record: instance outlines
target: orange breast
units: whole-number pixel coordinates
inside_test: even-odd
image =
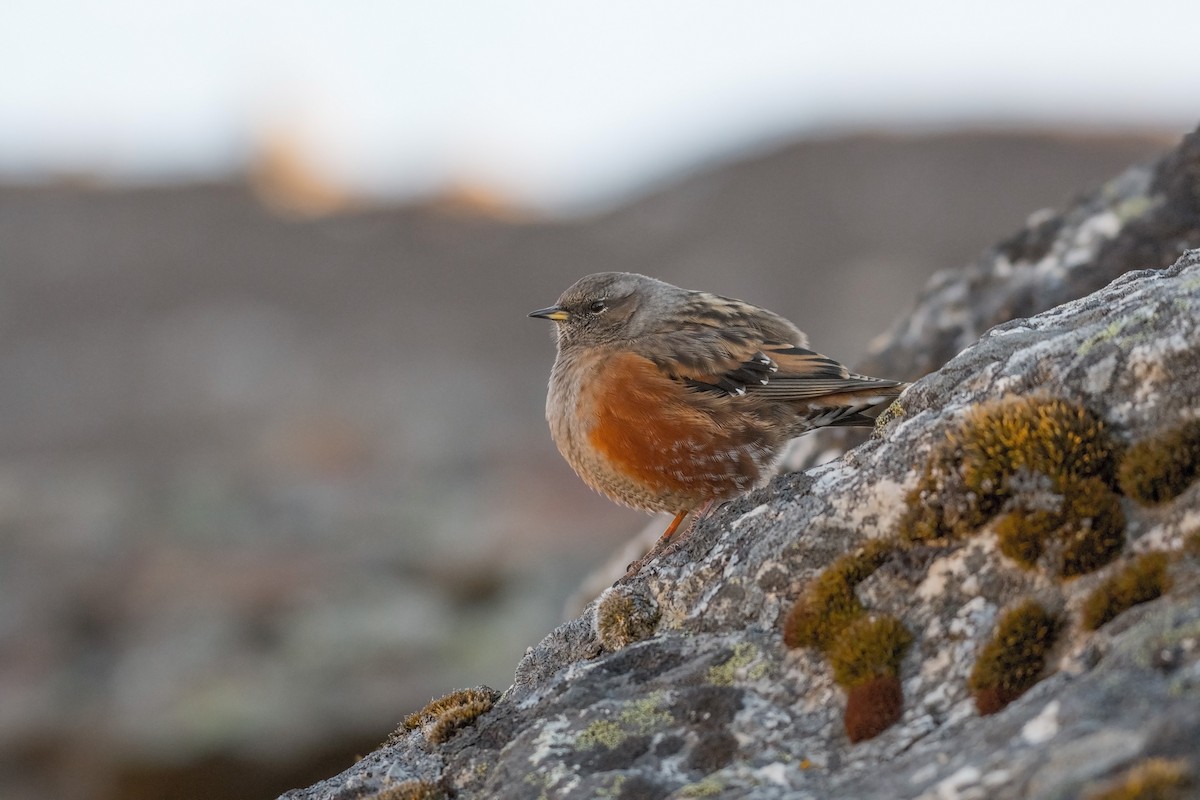
[[[619,476],[640,486],[648,494],[696,504],[712,499],[726,499],[754,487],[778,447],[759,420],[733,405],[730,398],[696,393],[660,372],[651,361],[630,352],[608,358],[585,391],[593,422],[587,437],[595,453]]]

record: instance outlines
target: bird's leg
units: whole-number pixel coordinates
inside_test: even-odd
[[[675,517],[651,550],[644,557],[629,565],[625,578],[629,578],[636,574],[645,565],[656,558],[675,552],[694,530],[697,525],[709,512],[714,504],[715,500],[708,500],[696,512],[689,526],[680,535],[674,536],[675,532],[690,510],[681,511]]]
[[[676,551],[689,537],[698,525],[709,513],[715,504],[714,500],[710,499],[703,504],[696,512],[691,522],[686,530],[678,536],[659,552],[656,554],[660,557],[667,555]],[[660,544],[666,544],[664,534],[664,538],[660,540]],[[675,520],[679,520],[678,516]]]
[[[689,511],[687,509],[676,514],[672,521],[664,532],[660,537],[656,545],[656,549],[667,542],[677,529]]]
[[[629,565],[625,577],[629,578],[636,574],[642,567],[660,554],[665,548],[673,535],[690,510],[686,509],[677,513],[664,532],[646,555]]]

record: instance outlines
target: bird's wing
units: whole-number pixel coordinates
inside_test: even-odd
[[[899,382],[874,378],[853,373],[839,362],[802,346],[765,337],[760,330],[747,327],[716,328],[697,324],[648,338],[636,349],[667,375],[686,384],[695,391],[772,400],[781,402],[806,401],[825,406],[849,405],[862,406],[867,396],[879,395],[877,402],[896,396],[904,386]]]
[[[820,399],[829,404],[838,403],[837,396],[848,393],[856,395],[878,393],[883,397],[895,397],[904,386],[901,382],[870,377],[851,372],[847,367],[833,359],[803,347],[765,343],[763,352],[777,368],[765,383],[747,388],[759,396],[783,401]]]

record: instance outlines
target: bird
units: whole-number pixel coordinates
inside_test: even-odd
[[[689,512],[696,511],[692,526],[714,505],[746,493],[772,478],[787,442],[807,432],[828,426],[868,426],[909,384],[852,373],[846,366],[809,348],[807,336],[783,316],[739,299],[682,288],[645,275],[623,272],[604,272],[584,276],[563,292],[554,305],[528,314],[555,323],[556,354],[547,391],[546,416],[556,448],[586,484],[619,504],[649,512],[666,512],[675,515],[650,555],[662,550]]]

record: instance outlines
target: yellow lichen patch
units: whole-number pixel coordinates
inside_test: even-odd
[[[734,648],[733,654],[723,662],[709,668],[706,675],[707,682],[714,685],[723,686],[732,685],[740,674],[751,680],[757,680],[767,675],[771,669],[766,663],[760,663],[750,667],[760,656],[759,650],[749,643],[737,643]]]
[[[430,742],[438,744],[445,742],[459,729],[474,722],[476,718],[491,709],[500,694],[484,685],[476,688],[458,690],[432,701],[419,711],[407,716],[402,724],[385,742],[385,747],[394,744],[410,731],[420,728]]]
[[[580,750],[591,750],[601,747],[612,749],[617,747],[631,735],[645,735],[666,727],[674,722],[673,715],[662,708],[663,692],[655,692],[644,698],[631,703],[614,719],[603,719],[595,721],[582,731],[576,739],[576,747]]]
[[[681,798],[704,798],[717,796],[726,790],[726,782],[714,775],[709,775],[698,781],[681,787],[673,796]]]
[[[814,647],[824,650],[840,632],[863,613],[864,609],[855,592],[856,586],[876,571],[896,551],[896,545],[889,540],[872,539],[857,551],[838,558],[813,581],[793,606],[784,623],[784,640],[788,647]]]
[[[592,750],[601,747],[608,749],[613,749],[621,744],[629,734],[614,720],[597,720],[584,729],[576,739],[576,748],[582,751]]]
[[[1120,487],[1125,494],[1143,505],[1157,505],[1171,501],[1180,494],[1200,476],[1200,420],[1192,420],[1132,446],[1125,454],[1119,470]]]
[[[1034,600],[1028,600],[1002,614],[992,638],[981,651],[969,680],[978,710],[984,715],[998,712],[1034,685],[1045,668],[1047,654],[1053,645],[1060,627],[1059,620]]]
[[[912,636],[900,620],[890,615],[858,619],[838,635],[827,652],[833,671],[835,681],[846,689],[880,676],[897,676],[903,655],[912,641]]]
[[[1135,605],[1156,599],[1170,588],[1170,579],[1166,571],[1168,560],[1167,553],[1153,552],[1141,555],[1106,580],[1091,593],[1085,601],[1082,610],[1082,623],[1087,629],[1095,630]]]
[[[1183,800],[1193,796],[1194,783],[1190,776],[1187,761],[1161,758],[1149,758],[1131,768],[1118,777],[1111,787],[1088,795],[1086,800]]]

